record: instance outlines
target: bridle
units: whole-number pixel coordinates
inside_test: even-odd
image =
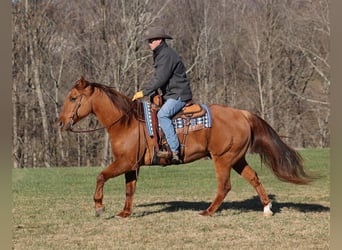
[[[74,119],[78,117],[78,109],[80,108],[83,95],[81,95],[81,97],[75,109],[72,114],[71,118],[71,126],[69,131],[76,133],[84,133],[93,132],[104,129],[108,129],[110,128],[120,121],[123,117],[127,115],[128,114],[123,114],[120,112],[121,114],[119,118],[112,122],[109,126],[92,129],[84,130],[74,130],[73,131],[72,126],[74,123]],[[136,174],[136,178],[138,177],[139,165],[141,161],[144,156],[143,152],[139,157],[140,149],[140,136],[141,138],[140,131],[140,123],[141,121],[138,117],[138,142],[136,156],[136,161],[134,165],[135,172]],[[144,132],[144,136],[145,144],[147,144],[146,134]],[[146,150],[146,149],[147,148],[143,149]]]
[[[75,110],[74,110],[70,119],[71,123],[71,127],[70,127],[69,131],[75,133],[86,133],[98,131],[104,129],[108,129],[120,121],[125,115],[121,113],[120,117],[111,123],[109,126],[105,127],[104,126],[99,128],[92,129],[80,130],[74,130],[73,131],[72,126],[74,123],[74,119],[79,117],[78,114],[78,109],[80,108],[83,95],[81,95],[81,97],[79,100],[79,101],[76,106]]]
[[[71,121],[71,127],[74,123],[74,119],[76,117],[77,119],[78,115],[78,109],[80,108],[82,99],[83,97],[83,95],[80,95],[80,98],[78,104],[76,106],[75,110],[74,110],[70,119]]]

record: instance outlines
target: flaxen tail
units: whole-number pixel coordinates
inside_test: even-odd
[[[303,165],[303,161],[299,153],[284,142],[282,140],[276,132],[268,123],[258,116],[249,112],[243,112],[249,121],[251,126],[252,134],[252,139],[250,147],[251,152],[259,154],[263,163],[272,169],[273,172],[278,179],[282,181],[298,184],[308,184],[316,178],[306,172]]]

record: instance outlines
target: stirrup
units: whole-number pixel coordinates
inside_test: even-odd
[[[158,157],[163,158],[169,158],[171,156],[170,152],[161,150],[160,150],[156,153]]]
[[[181,163],[181,160],[179,158],[178,152],[172,152],[172,156],[171,163],[176,165]]]

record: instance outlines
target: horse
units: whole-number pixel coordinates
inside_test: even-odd
[[[212,117],[212,127],[189,132],[186,140],[182,165],[206,157],[210,157],[214,164],[217,183],[217,190],[216,195],[207,209],[198,213],[206,217],[216,212],[231,189],[230,175],[232,168],[245,179],[256,191],[263,206],[263,214],[267,216],[273,215],[271,208],[272,204],[256,172],[247,162],[245,157],[247,152],[259,154],[263,164],[267,166],[280,181],[305,185],[309,184],[313,178],[304,167],[302,158],[298,152],[284,142],[274,129],[264,120],[257,115],[246,110],[236,109],[225,105],[209,104]],[[123,210],[115,215],[123,218],[132,215],[133,205],[133,200],[140,168],[145,165],[151,165],[154,154],[153,150],[154,144],[153,138],[147,135],[145,121],[142,117],[141,112],[142,101],[137,100],[133,101],[128,97],[111,87],[98,83],[88,81],[82,76],[75,84],[67,95],[61,109],[57,123],[61,131],[72,131],[75,124],[90,114],[94,114],[99,121],[109,134],[114,161],[99,173],[96,179],[96,189],[93,197],[95,204],[95,216],[100,216],[104,211],[103,196],[103,189],[105,182],[114,177],[125,174],[125,181],[126,195]]]

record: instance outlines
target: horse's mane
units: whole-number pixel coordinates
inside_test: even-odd
[[[105,85],[97,83],[88,83],[91,88],[92,93],[96,88],[106,94],[112,102],[116,108],[120,109],[119,110],[124,116],[122,120],[124,122],[130,122],[130,121],[133,117],[137,118],[138,116],[138,106],[137,102],[134,102],[129,98],[123,94],[119,92],[112,87]]]

